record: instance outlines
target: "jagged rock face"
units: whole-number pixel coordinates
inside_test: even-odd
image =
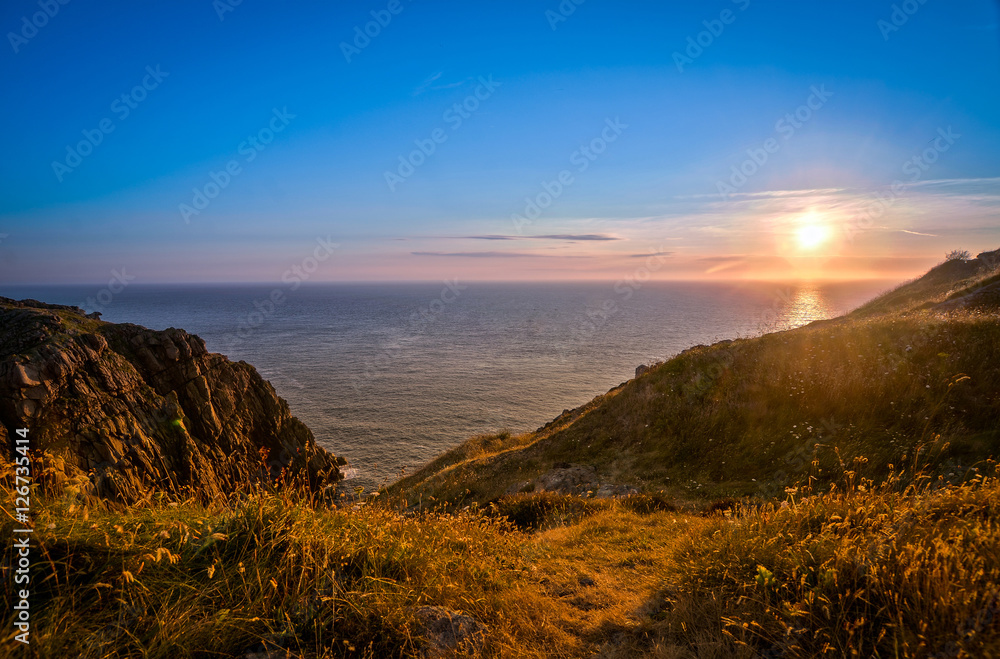
[[[86,493],[133,503],[156,491],[208,499],[229,494],[240,487],[277,476],[282,471],[307,478],[315,488],[338,480],[341,461],[318,446],[310,430],[290,413],[288,406],[250,365],[208,352],[202,339],[178,329],[154,331],[136,325],[107,323],[85,316],[79,308],[0,298],[0,439],[9,448],[14,428],[28,427],[32,450],[36,451],[35,476],[51,487],[72,486]]]

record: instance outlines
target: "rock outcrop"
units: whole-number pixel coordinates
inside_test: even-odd
[[[0,298],[0,442],[11,451],[13,430],[27,427],[34,459],[34,477],[51,489],[74,488],[84,494],[131,503],[157,492],[210,499],[285,474],[305,479],[316,489],[340,479],[339,465],[345,463],[317,445],[311,431],[291,414],[287,404],[251,365],[208,352],[202,339],[178,329],[155,331],[131,324],[111,324],[86,315],[80,308]]]
[[[475,650],[481,650],[486,640],[486,627],[470,616],[438,606],[422,606],[415,610],[418,626],[418,636],[422,638],[423,643],[418,656],[428,659],[471,655]]]
[[[995,312],[1000,310],[1000,280],[990,284],[978,287],[965,294],[933,306],[932,310],[945,312],[959,310]]]
[[[612,498],[638,494],[639,489],[626,485],[600,482],[596,467],[592,465],[585,465],[569,463],[556,463],[551,470],[546,472],[533,481],[526,481],[512,485],[507,491],[508,495],[529,492],[545,492],[601,498]]]

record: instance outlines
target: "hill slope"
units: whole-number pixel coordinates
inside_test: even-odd
[[[578,464],[593,467],[594,477],[580,489],[593,491],[601,484],[631,485],[645,491],[662,490],[683,498],[774,494],[810,475],[822,479],[843,461],[862,455],[868,459],[863,475],[878,478],[893,463],[932,462],[948,478],[959,481],[973,463],[1000,451],[1000,318],[995,307],[980,305],[976,312],[940,303],[987,291],[996,275],[990,269],[992,252],[973,261],[945,263],[918,280],[886,294],[846,316],[789,331],[691,349],[529,434],[475,437],[390,487],[388,494],[404,496],[409,501],[443,500],[455,505],[492,501],[507,493],[549,488],[538,479]]]

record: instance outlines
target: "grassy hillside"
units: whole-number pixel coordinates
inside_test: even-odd
[[[35,520],[31,593],[31,646],[22,647],[5,634],[0,657],[208,657],[273,658],[457,656],[472,657],[844,657],[985,657],[1000,652],[1000,482],[992,462],[962,486],[894,477],[878,488],[847,470],[833,491],[796,490],[783,500],[707,516],[632,505],[628,501],[525,495],[506,501],[502,508],[473,509],[454,515],[406,514],[370,507],[330,508],[291,488],[209,507],[192,501],[121,509],[46,498]],[[434,653],[420,612],[432,606],[459,612],[478,626],[462,646]],[[540,530],[526,533],[504,521],[508,514],[534,510],[538,515],[520,522]],[[0,473],[5,507],[13,504],[9,464]],[[12,590],[4,589],[4,627],[13,630]],[[4,560],[13,561],[15,551],[8,543]],[[9,538],[13,522],[0,523]]]
[[[969,294],[973,290],[987,284],[994,283],[1000,278],[1000,250],[980,253],[976,258],[957,258],[946,260],[919,278],[901,285],[875,298],[853,311],[850,315],[854,317],[865,317],[893,312],[903,312],[919,308],[927,308],[944,301]]]
[[[488,502],[564,462],[596,465],[601,481],[632,484],[646,491],[662,490],[682,498],[773,495],[810,474],[823,480],[840,461],[863,455],[869,459],[864,475],[881,479],[891,463],[932,463],[956,483],[975,462],[996,453],[1000,443],[1000,326],[996,314],[942,314],[927,310],[818,323],[804,328],[687,351],[536,432],[518,436],[476,437],[394,485],[388,492],[414,501]]]

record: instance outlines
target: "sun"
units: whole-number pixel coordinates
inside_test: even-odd
[[[807,220],[808,223],[801,226],[796,230],[796,236],[800,248],[808,250],[813,250],[826,243],[830,236],[830,232],[827,226]]]

